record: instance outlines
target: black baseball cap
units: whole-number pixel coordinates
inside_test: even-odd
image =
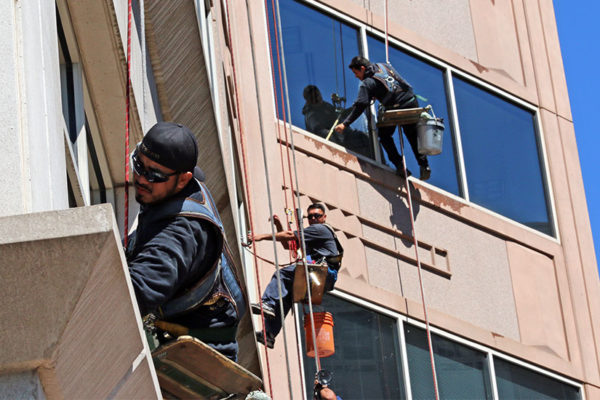
[[[138,151],[154,161],[166,167],[174,170],[178,172],[193,172],[197,162],[198,152],[198,147],[197,142],[192,132],[184,125],[171,122],[160,122],[156,124],[147,132],[142,141],[138,146]]]

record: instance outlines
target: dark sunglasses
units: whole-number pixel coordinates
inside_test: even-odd
[[[153,183],[161,183],[166,182],[169,178],[171,176],[178,174],[178,172],[168,173],[164,173],[154,169],[147,169],[142,163],[139,159],[137,155],[137,147],[131,155],[131,164],[132,168],[136,174],[144,177],[148,182]]]
[[[313,214],[308,214],[307,217],[309,219],[317,219],[323,217],[324,214],[316,213],[311,213]]]

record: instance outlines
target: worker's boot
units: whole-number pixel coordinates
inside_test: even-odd
[[[420,180],[425,181],[429,179],[431,175],[431,170],[429,166],[420,166]]]
[[[272,349],[274,348],[274,344],[275,338],[273,337],[267,332],[267,335],[266,342],[264,336],[263,331],[257,331],[256,334],[256,338],[257,342],[262,344],[266,346],[268,348]]]
[[[276,314],[275,315],[275,310],[268,304],[264,302],[262,304],[262,313],[263,313],[265,317],[271,318],[275,318]],[[252,313],[256,315],[261,315],[261,305],[257,303],[252,303],[251,306]]]

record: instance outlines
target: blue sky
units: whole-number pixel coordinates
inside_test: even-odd
[[[600,14],[600,1],[596,0],[573,1],[565,0],[553,0],[557,23],[573,118],[588,207],[594,238],[596,257],[600,256],[600,177],[598,173],[600,154],[600,124],[598,120],[600,105],[600,78],[598,74],[598,66],[600,59],[598,40],[600,39],[600,24],[597,19]]]

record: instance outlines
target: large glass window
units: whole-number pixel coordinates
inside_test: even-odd
[[[320,358],[321,368],[333,372],[332,388],[342,399],[406,399],[405,375],[409,380],[412,399],[435,399],[426,331],[412,322],[404,321],[399,317],[389,316],[327,293],[321,306],[315,306],[315,312],[325,309],[333,315],[335,352],[332,356]],[[501,358],[489,349],[454,338],[442,332],[432,332],[432,342],[440,400],[472,400],[493,399],[495,390],[501,399],[550,399],[581,400],[581,388]],[[312,393],[315,371],[315,360],[304,355],[303,361],[307,393]],[[399,333],[399,324],[403,326],[404,338],[402,343]],[[492,359],[495,371],[495,387],[491,375]],[[306,343],[305,333],[301,328],[302,342]],[[402,363],[403,347],[406,355],[406,362]],[[403,365],[408,365],[408,371],[403,371]]]
[[[487,357],[485,353],[478,351],[436,335],[432,335],[432,341],[439,393],[441,399],[471,399],[476,400],[493,398],[487,365]],[[426,334],[424,330],[406,323],[404,328],[412,394],[414,399],[430,399],[435,398],[432,375],[432,371]]]
[[[323,302],[322,306],[333,315],[334,327],[335,354],[329,357],[320,359],[322,368],[334,372],[332,387],[345,400],[358,399],[405,399],[401,370],[398,330],[397,325],[397,320],[330,295],[326,295]],[[315,360],[304,355],[304,365],[307,388],[307,393],[311,393],[315,374]],[[303,332],[302,337],[304,344],[306,340]]]
[[[544,400],[549,399],[580,400],[581,396],[579,388],[556,380],[495,357],[494,362],[499,399],[504,400],[524,400],[533,399]]]
[[[431,105],[437,117],[444,119],[445,126],[443,142],[443,152],[438,155],[428,157],[433,173],[428,182],[456,195],[460,195],[455,157],[453,134],[448,116],[448,107],[446,99],[446,93],[443,70],[406,53],[396,48],[389,46],[389,61],[402,77],[411,84],[421,106]],[[369,35],[368,40],[369,57],[372,62],[385,62],[385,43]],[[407,167],[413,171],[419,171],[419,168],[406,139],[404,146],[406,156]],[[400,149],[399,136],[396,132],[394,138],[397,148]]]
[[[280,10],[287,79],[292,123],[297,126],[323,138],[328,136],[336,122],[341,122],[348,113],[348,108],[356,96],[359,82],[347,67],[353,57],[359,54],[359,33],[357,29],[307,6],[291,1],[280,1]],[[356,121],[342,134],[332,133],[330,138],[332,142],[340,144],[357,153],[372,157],[372,142],[368,134],[367,119],[363,116]],[[273,21],[271,1],[266,8],[271,29],[271,45],[276,78],[276,93],[278,105],[278,115],[283,119],[281,91],[281,81],[277,67],[277,55],[276,32]]]
[[[554,235],[548,209],[533,113],[471,84],[460,78],[453,78],[459,124],[470,200],[482,206],[549,235]]]
[[[452,69],[424,56],[415,56],[393,39],[389,49],[390,62],[413,87],[421,106],[432,105],[436,115],[444,119],[445,127],[442,154],[429,157],[432,173],[429,183],[442,189],[546,234],[555,235],[544,173],[535,112],[454,75]],[[382,39],[374,34],[367,35],[360,22],[336,18],[319,9],[297,0],[280,0],[280,7],[285,63],[292,123],[307,131],[324,138],[332,134],[330,140],[358,153],[388,164],[387,155],[373,139],[371,108],[343,134],[332,133],[332,127],[346,116],[357,94],[359,82],[347,66],[355,55],[368,55],[372,62],[385,62],[385,45]],[[267,10],[269,20],[272,54],[274,59],[275,87],[279,117],[283,119],[282,77],[277,66],[278,55],[272,5],[269,0]],[[420,170],[406,141],[405,151],[408,168],[415,172]],[[400,136],[396,132],[394,139],[398,148]]]

